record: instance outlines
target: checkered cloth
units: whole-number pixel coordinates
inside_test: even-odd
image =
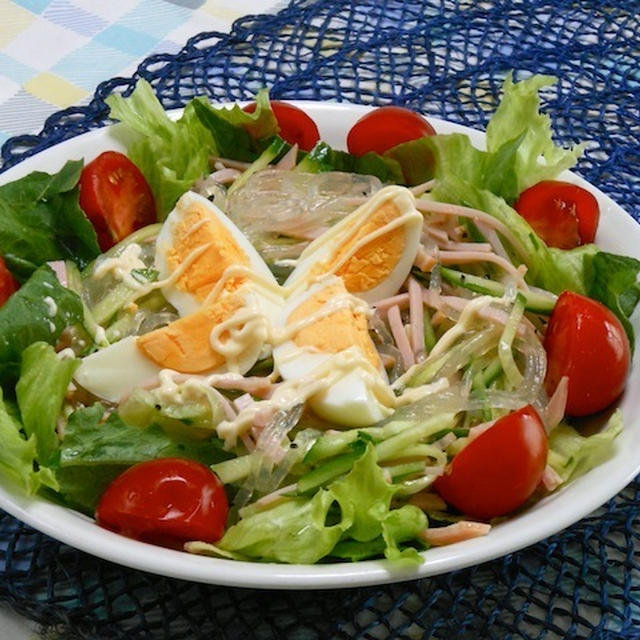
[[[143,59],[154,53],[176,53],[190,37],[203,31],[228,31],[233,21],[243,15],[271,11],[278,2],[274,0],[0,0],[0,146],[8,137],[38,131],[48,116],[61,108],[89,101],[98,82],[117,76],[130,76]]]

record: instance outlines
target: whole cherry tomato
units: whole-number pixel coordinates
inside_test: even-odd
[[[528,405],[499,419],[487,430],[473,440],[457,454],[434,484],[436,490],[445,501],[467,515],[478,518],[487,519],[505,515],[522,505],[533,493],[541,479],[546,465],[548,448],[547,436],[540,418],[532,406]]]
[[[287,142],[292,145],[297,143],[299,148],[306,151],[310,151],[320,139],[318,128],[314,121],[301,109],[289,103],[280,101],[270,101],[272,110],[280,128],[279,135]],[[251,103],[242,109],[248,113],[253,113],[256,108],[256,103]]]
[[[347,137],[347,146],[350,153],[360,156],[370,152],[381,154],[399,144],[435,134],[435,130],[422,116],[407,108],[396,106],[384,106],[374,109],[359,119],[350,130]]]
[[[630,366],[630,345],[624,329],[617,317],[604,305],[587,297],[571,292],[563,292],[556,303],[547,328],[544,341],[548,362],[545,383],[547,393],[551,395],[564,375],[568,377],[568,395],[566,413],[573,416],[584,416],[602,410],[614,401],[623,391]]]
[[[571,249],[594,241],[600,214],[597,200],[590,192],[576,185],[566,182],[549,180],[540,182],[522,192],[514,205],[516,210],[531,226],[547,245],[563,249]]]
[[[123,154],[115,151],[106,151],[83,168],[79,183],[79,204],[95,228],[100,248],[105,251],[136,230],[157,221],[155,204],[152,192],[145,178],[136,165]]]
[[[173,548],[181,548],[185,542],[195,540],[213,543],[222,537],[228,513],[228,506],[225,491],[218,477],[205,466],[193,461],[177,458],[162,458],[140,463],[126,470],[109,485],[101,497],[95,512],[97,524],[126,536],[143,541]]]
[[[0,257],[0,308],[6,302],[13,293],[19,289],[19,284],[8,269],[2,257]]]

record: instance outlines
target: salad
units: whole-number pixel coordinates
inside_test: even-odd
[[[109,150],[87,163],[71,158],[57,174],[37,172],[0,187],[0,385],[0,470],[3,479],[95,517],[97,525],[146,542],[224,558],[302,564],[382,558],[405,564],[424,562],[424,549],[487,534],[493,523],[525,508],[609,457],[623,423],[616,402],[624,390],[634,344],[630,317],[640,297],[638,260],[602,251],[594,243],[600,215],[595,197],[583,188],[557,179],[582,153],[582,145],[566,150],[553,143],[549,118],[540,112],[538,92],[553,79],[535,76],[517,84],[506,78],[503,98],[487,128],[486,151],[475,148],[464,134],[438,134],[422,116],[397,106],[373,109],[350,129],[343,152],[323,142],[311,117],[290,104],[270,100],[265,89],[247,107],[218,108],[197,97],[176,121],[168,117],[144,80],[129,97],[112,95],[107,102],[129,141],[127,155]],[[586,432],[584,416],[594,416],[600,428]]]

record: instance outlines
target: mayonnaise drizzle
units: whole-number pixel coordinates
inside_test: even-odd
[[[121,281],[134,290],[143,288],[145,285],[130,274],[134,269],[144,269],[146,266],[140,258],[142,247],[136,243],[131,243],[125,247],[123,251],[117,256],[103,259],[94,269],[93,274],[95,278],[100,279],[111,273],[114,278]]]
[[[230,448],[234,446],[238,437],[249,430],[259,416],[266,414],[270,415],[279,410],[286,410],[307,401],[311,397],[328,389],[350,372],[358,370],[366,384],[380,403],[390,408],[394,406],[395,396],[378,372],[357,348],[350,348],[337,354],[332,354],[307,375],[287,380],[278,384],[273,393],[268,399],[257,401],[241,410],[235,419],[221,422],[217,428],[217,433],[225,442],[225,447]]]

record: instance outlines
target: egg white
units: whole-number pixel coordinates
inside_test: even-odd
[[[319,263],[330,264],[333,258],[340,249],[353,243],[352,235],[372,218],[381,207],[391,203],[398,209],[397,219],[404,218],[400,223],[404,231],[404,247],[400,257],[383,280],[373,288],[364,291],[350,290],[351,293],[371,304],[396,293],[409,274],[419,246],[423,223],[423,216],[416,210],[414,197],[408,189],[398,186],[388,186],[379,191],[365,203],[315,240],[303,251],[294,269],[284,284],[284,288],[290,292],[300,291],[312,284],[314,280],[327,274],[326,272],[318,274],[314,272]],[[362,265],[362,269],[376,270],[376,265],[371,263],[367,265]]]
[[[336,353],[321,351],[313,347],[296,345],[291,327],[287,325],[287,320],[297,307],[319,292],[339,279],[332,275],[314,284],[304,291],[289,298],[276,325],[276,333],[281,330],[281,341],[273,348],[274,366],[284,381],[290,381],[308,379],[310,385],[315,385],[318,389],[308,397],[309,405],[317,415],[336,425],[348,427],[369,425],[379,421],[392,413],[394,395],[389,386],[383,367],[374,367],[357,344]],[[339,302],[348,304],[354,314],[361,313],[363,303],[344,291],[344,299]],[[305,326],[313,328],[314,318],[307,317],[309,323]]]
[[[223,226],[230,234],[237,248],[248,260],[248,269],[251,273],[254,280],[259,282],[262,290],[269,290],[272,296],[278,295],[280,288],[273,275],[258,252],[235,224],[230,220],[226,214],[206,198],[194,192],[186,192],[178,201],[176,205],[163,224],[156,241],[155,265],[161,281],[169,280],[162,288],[162,292],[165,297],[176,309],[181,316],[189,315],[201,308],[202,303],[192,292],[179,289],[171,279],[173,272],[170,267],[167,258],[167,252],[174,246],[175,240],[174,233],[176,228],[190,213],[193,208],[197,207],[207,213],[213,221]]]

